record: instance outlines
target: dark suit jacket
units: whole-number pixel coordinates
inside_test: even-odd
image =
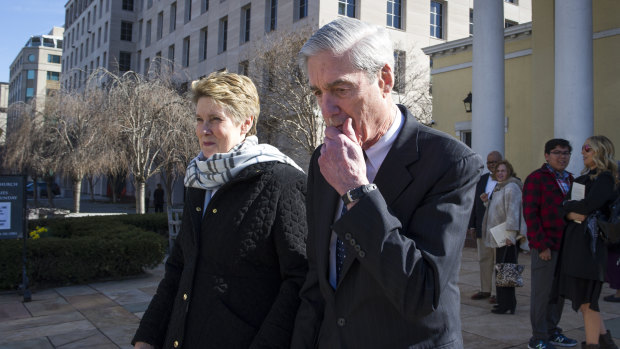
[[[307,204],[309,234],[307,244],[309,271],[301,293],[302,303],[296,319],[292,348],[463,348],[459,315],[460,299],[457,281],[463,244],[473,200],[473,190],[482,168],[481,159],[461,142],[443,133],[419,124],[404,107],[398,106],[406,116],[404,125],[377,174],[375,182],[379,189],[362,198],[354,207],[334,223],[333,219],[340,195],[321,176],[317,161],[320,150],[314,151],[309,170]],[[330,237],[332,229],[344,240],[347,253],[337,291],[332,288],[328,279]]]
[[[485,192],[486,187],[488,179],[489,179],[490,173],[486,173],[481,176],[476,186],[474,197],[474,202],[470,218],[469,224],[468,228],[475,228],[476,232],[476,237],[481,239],[482,223],[486,209],[480,195]]]

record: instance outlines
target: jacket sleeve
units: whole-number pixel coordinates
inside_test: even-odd
[[[523,213],[527,227],[527,236],[530,246],[541,251],[551,247],[553,245],[548,236],[543,230],[541,213],[542,187],[540,176],[541,175],[536,172],[527,177],[524,186],[522,196]]]
[[[308,271],[303,285],[300,291],[300,295],[301,303],[295,319],[295,326],[292,339],[291,348],[314,348],[323,319],[325,304],[324,299],[320,291],[314,251],[316,247],[314,228],[314,221],[307,219],[308,230],[309,232],[306,245],[308,264]],[[315,174],[314,166],[317,162],[319,152],[317,148],[310,161],[310,164],[308,176],[309,180],[307,189],[309,194],[313,193],[312,179]],[[308,195],[306,199],[306,208],[313,208],[313,195]]]
[[[464,222],[468,219],[472,205],[475,184],[479,177],[482,166],[478,156],[473,153],[452,162],[432,183],[427,183],[428,189],[417,206],[412,208],[413,214],[409,222],[402,223],[391,210],[379,190],[372,191],[364,197],[334,224],[333,228],[340,238],[356,244],[355,255],[361,266],[371,274],[385,295],[405,319],[413,321],[429,314],[438,308],[441,291],[451,286],[453,271],[458,268],[466,229]]]
[[[307,228],[304,201],[305,201],[306,175],[287,166],[286,175],[276,180],[280,188],[274,225],[271,232],[277,254],[280,267],[281,283],[279,293],[253,341],[250,348],[289,348],[296,314],[299,307],[299,292],[307,272],[306,249]]]
[[[506,230],[513,231],[518,233],[520,229],[521,217],[521,207],[522,195],[520,190],[516,184],[512,183],[506,186],[504,197],[504,201],[506,216]]]
[[[184,209],[181,231],[177,237],[176,242],[165,264],[165,272],[164,277],[158,286],[157,290],[140,322],[140,324],[132,341],[132,345],[138,342],[144,342],[159,348],[163,346],[171,315],[175,296],[178,290],[179,283],[184,266],[183,248],[184,244],[183,239],[191,239],[192,224],[188,212]]]
[[[603,207],[606,203],[614,194],[614,180],[612,176],[609,172],[603,172],[596,178],[586,193],[584,199],[568,201],[561,210],[563,216],[571,212],[587,215]]]

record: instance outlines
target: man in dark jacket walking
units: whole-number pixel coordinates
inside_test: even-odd
[[[164,191],[160,183],[157,184],[157,190],[156,188],[153,194],[154,200],[155,213],[156,212],[163,212],[164,196]]]

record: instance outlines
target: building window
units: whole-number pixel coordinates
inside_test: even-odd
[[[121,72],[125,72],[131,70],[131,54],[130,52],[120,51],[119,53],[119,57],[118,64],[120,73]]]
[[[133,0],[122,0],[122,9],[128,11],[133,11]]]
[[[187,67],[189,66],[190,52],[190,38],[189,36],[183,39],[183,52],[182,63],[183,67]]]
[[[238,69],[238,74],[246,76],[248,76],[249,70],[249,63],[246,59],[245,61],[239,62]]]
[[[142,52],[141,51],[137,51],[136,67],[135,71],[139,73],[141,68],[141,56]],[[98,63],[98,58],[97,60],[97,65]]]
[[[121,27],[120,40],[125,41],[132,41],[132,35],[133,23],[131,22],[121,21]]]
[[[251,16],[251,9],[250,5],[249,5],[241,9],[241,34],[240,32],[241,43],[249,42],[250,38],[250,34]]]
[[[34,95],[34,88],[30,87],[29,87],[27,88],[26,89],[26,101],[30,100]]]
[[[473,28],[474,22],[473,17],[474,19],[473,9],[470,9],[469,12],[469,35],[472,36],[473,36]]]
[[[505,20],[505,23],[504,28],[507,28],[518,25],[518,23],[514,21],[509,20]]]
[[[48,62],[51,63],[56,63],[60,64],[61,58],[61,56],[59,55],[48,54]]]
[[[144,73],[142,74],[146,75],[148,74],[150,67],[150,62],[149,58],[146,58],[144,61]]]
[[[97,41],[97,48],[100,48],[101,44],[101,27],[98,28]]]
[[[460,131],[460,133],[459,137],[461,141],[471,148],[472,142],[472,134],[471,130],[463,130],[465,131]]]
[[[103,53],[102,64],[104,68],[107,67],[107,52],[105,52]]]
[[[209,9],[209,0],[201,0],[201,14],[207,12]]]
[[[185,0],[185,11],[184,22],[187,23],[191,20],[191,10],[192,12],[191,6],[192,0]]]
[[[153,0],[147,0],[147,9],[150,9],[151,8],[153,4]]]
[[[48,71],[47,74],[47,80],[58,81],[59,81],[60,74],[61,73],[57,72]]]
[[[308,7],[308,1],[306,0],[294,0],[294,20],[298,20],[307,17]]]
[[[401,0],[387,0],[387,26],[398,29],[402,29],[401,16],[402,11],[402,7]]]
[[[267,0],[266,9],[267,13],[266,16],[267,21],[266,26],[266,31],[268,32],[273,31],[277,29],[277,7],[278,1],[276,0]]]
[[[176,17],[177,7],[176,2],[175,2],[171,4],[170,9],[170,25],[169,32],[173,32],[176,28]]]
[[[174,45],[170,45],[168,49],[168,57],[170,69],[171,72],[174,71],[175,50],[175,46]]]
[[[108,35],[108,22],[105,22],[104,29],[104,43],[107,43]]]
[[[199,49],[200,53],[199,60],[202,61],[206,59],[207,57],[207,53],[208,31],[208,27],[204,27],[200,32],[200,36]]]
[[[149,46],[151,42],[151,38],[152,24],[151,20],[148,20],[146,23],[146,29],[145,36],[146,34],[145,42],[145,46],[147,47]]]
[[[160,40],[163,36],[163,15],[164,17],[163,11],[159,13],[157,19],[157,40]]]
[[[219,24],[218,47],[218,53],[226,52],[227,48],[227,37],[228,21],[227,17],[224,17],[220,19]]]
[[[396,50],[394,52],[394,83],[393,90],[400,93],[405,92],[406,74],[406,51]]]
[[[431,37],[442,39],[443,37],[443,4],[439,2],[435,1],[431,1],[430,24],[430,33]]]
[[[510,3],[516,5],[518,4],[518,0],[503,0],[507,3]]]
[[[35,77],[35,71],[33,70],[27,70],[27,79],[29,80],[33,80]]]
[[[338,0],[338,14],[341,15],[349,17],[355,18],[355,0]]]

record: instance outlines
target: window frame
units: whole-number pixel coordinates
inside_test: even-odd
[[[402,0],[387,0],[386,5],[386,27],[393,29],[397,29],[401,30],[404,29],[402,17],[402,11],[403,7]],[[398,11],[395,10],[398,9]]]

